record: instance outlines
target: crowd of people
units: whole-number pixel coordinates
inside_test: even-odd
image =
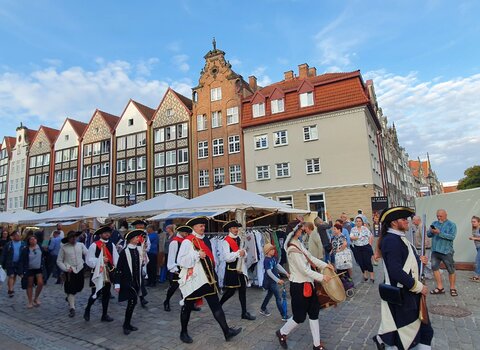
[[[241,332],[241,328],[231,328],[228,324],[222,307],[233,295],[238,294],[242,319],[253,321],[257,318],[248,311],[247,295],[248,273],[244,262],[248,255],[239,233],[242,225],[236,221],[228,221],[223,227],[225,235],[221,252],[226,263],[223,291],[219,288],[215,271],[216,258],[205,232],[208,219],[202,216],[188,221],[183,226],[168,225],[163,232],[141,220],[134,221],[130,230],[124,221],[117,230],[114,221],[109,221],[94,231],[82,223],[79,231],[64,232],[60,223],[47,239],[43,231],[15,230],[2,229],[0,237],[0,264],[7,274],[7,296],[14,297],[17,276],[21,279],[21,288],[26,291],[28,310],[40,306],[42,289],[51,276],[56,284],[63,284],[68,304],[68,317],[76,317],[75,295],[84,289],[85,278],[89,279],[91,293],[83,313],[85,321],[90,321],[90,312],[97,299],[101,298],[102,310],[101,322],[113,322],[108,310],[113,290],[118,293],[118,300],[127,302],[122,331],[127,335],[139,329],[131,324],[137,301],[146,308],[148,289],[168,280],[169,286],[163,301],[164,311],[171,312],[170,300],[179,287],[182,297],[180,315],[180,339],[186,343],[192,343],[193,339],[188,332],[191,311],[198,311],[205,299],[227,342]],[[343,213],[335,221],[327,214],[327,221],[317,217],[312,224],[300,216],[286,226],[286,238],[279,252],[273,241],[263,246],[265,275],[262,287],[267,291],[258,313],[266,317],[271,315],[268,305],[273,296],[280,317],[286,324],[275,332],[281,346],[286,349],[288,335],[308,317],[314,349],[326,349],[320,338],[319,311],[321,307],[315,291],[315,283],[329,283],[332,277],[324,271],[328,269],[345,279],[353,279],[353,264],[358,264],[364,283],[375,283],[374,265],[382,258],[385,272],[385,282],[379,284],[382,301],[382,321],[378,335],[373,339],[378,349],[429,349],[434,332],[429,321],[420,320],[416,307],[427,294],[436,295],[445,293],[440,267],[441,262],[446,266],[451,297],[458,297],[454,260],[453,242],[456,236],[456,224],[447,219],[447,212],[443,209],[437,210],[437,220],[431,224],[423,238],[421,218],[408,208],[397,207],[384,210],[372,223],[378,225],[378,238],[372,231],[368,220],[360,209],[353,219]],[[480,283],[480,218],[475,216],[471,219],[472,233],[469,239],[473,241],[477,250],[476,269],[471,281]],[[436,287],[429,292],[418,269],[422,263],[424,276],[431,268]],[[282,276],[289,280],[291,316],[286,303],[286,282]],[[390,298],[397,292],[390,287],[403,290],[400,304]],[[387,289],[389,297],[382,296],[382,291]]]

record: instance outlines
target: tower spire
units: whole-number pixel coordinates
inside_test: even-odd
[[[213,45],[213,49],[215,52],[216,48],[216,41],[214,36],[213,38],[212,45]]]

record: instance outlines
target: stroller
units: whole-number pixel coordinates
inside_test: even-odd
[[[346,296],[349,298],[353,297],[353,296],[355,292],[353,279],[349,276],[348,270],[343,270],[337,269],[337,274],[340,275],[339,277],[342,283],[345,290]]]

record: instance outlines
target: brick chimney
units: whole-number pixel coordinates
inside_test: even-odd
[[[249,76],[249,84],[252,90],[255,91],[258,89],[257,83],[257,79],[256,77],[252,75],[253,76]]]
[[[292,70],[289,71],[285,72],[284,73],[284,80],[292,80],[294,78],[294,74]]]
[[[308,77],[309,68],[308,64],[305,63],[303,64],[298,65],[299,73],[299,78],[304,78]]]
[[[314,67],[310,67],[308,70],[308,76],[311,77],[315,77],[317,75],[316,72],[316,68]]]

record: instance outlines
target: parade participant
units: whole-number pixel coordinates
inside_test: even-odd
[[[40,304],[39,297],[43,288],[43,276],[42,272],[45,260],[41,249],[37,242],[37,238],[33,235],[31,235],[26,238],[27,245],[21,250],[20,259],[23,269],[22,277],[27,279],[26,291],[28,300],[27,308],[38,307]],[[33,291],[34,285],[36,285],[35,291],[35,295],[33,298]]]
[[[322,261],[311,255],[299,239],[304,231],[303,224],[298,224],[288,235],[284,244],[287,251],[289,264],[291,305],[293,317],[289,319],[283,327],[275,332],[283,349],[288,349],[287,337],[299,324],[304,322],[308,313],[310,327],[313,340],[313,350],[324,350],[325,348],[320,339],[320,328],[318,318],[320,306],[314,287],[314,281],[324,281],[328,283],[332,277],[320,273],[312,269],[313,267],[321,269],[326,268],[333,270],[333,266]]]
[[[80,232],[69,231],[66,237],[61,240],[62,245],[60,249],[56,263],[61,270],[65,273],[64,290],[67,296],[67,301],[69,304],[69,317],[75,317],[75,294],[81,292],[84,286],[84,261],[83,256],[87,255],[88,251],[84,244],[80,242],[77,242],[77,238],[83,233]]]
[[[128,300],[123,327],[123,331],[126,336],[132,331],[138,331],[137,327],[132,326],[131,321],[134,309],[137,303],[137,297],[141,287],[141,260],[142,248],[138,244],[139,239],[143,234],[144,231],[140,229],[136,229],[126,233],[125,238],[127,243],[127,247],[121,251],[116,268],[114,277],[115,289],[119,295],[118,300],[120,302]]]
[[[141,305],[144,309],[149,302],[145,298],[147,291],[145,285],[145,277],[147,274],[146,267],[149,261],[148,257],[148,253],[150,250],[151,244],[150,240],[146,231],[147,222],[140,220],[135,220],[132,224],[136,230],[142,230],[143,234],[139,236],[138,245],[142,248],[141,251],[142,276],[141,277],[142,280],[140,294],[139,296]]]
[[[177,260],[178,264],[182,269],[186,269],[193,272],[193,268],[201,266],[202,271],[207,277],[208,282],[201,285],[188,295],[183,295],[184,301],[180,316],[181,324],[181,328],[180,339],[186,343],[192,343],[193,341],[189,335],[187,329],[190,315],[196,301],[205,298],[214,317],[222,329],[226,342],[241,332],[241,328],[235,329],[229,327],[226,321],[225,315],[217,295],[217,285],[214,256],[211,249],[211,242],[204,236],[205,227],[208,222],[207,217],[197,217],[187,221],[186,226],[192,227],[192,234],[188,235],[182,243],[179,251]]]
[[[256,318],[247,312],[246,301],[246,287],[248,278],[247,269],[245,262],[247,255],[245,249],[241,249],[242,246],[241,239],[238,235],[239,233],[239,227],[243,226],[236,221],[236,219],[225,224],[223,227],[224,232],[228,232],[228,234],[223,242],[222,250],[223,258],[226,262],[226,265],[224,279],[224,286],[226,289],[219,303],[222,305],[230,298],[234,295],[236,290],[238,290],[242,313],[241,314],[241,319],[252,320]]]
[[[90,318],[90,310],[97,298],[98,294],[102,294],[102,313],[101,322],[110,322],[114,320],[108,315],[108,309],[111,293],[111,282],[113,277],[113,273],[118,260],[118,254],[112,242],[108,241],[111,235],[112,229],[110,226],[103,226],[95,231],[95,235],[101,238],[90,245],[88,252],[86,262],[88,266],[92,269],[91,281],[92,293],[88,300],[88,303],[84,313],[84,319],[89,322]]]
[[[183,241],[188,235],[192,233],[192,228],[188,226],[181,226],[176,229],[177,234],[173,237],[169,247],[167,266],[169,273],[169,277],[170,285],[167,294],[166,298],[163,304],[164,306],[164,310],[168,312],[171,311],[170,304],[170,300],[173,295],[179,286],[178,283],[180,268],[177,262],[178,255],[180,246]]]
[[[430,322],[423,323],[420,319],[420,298],[428,294],[427,286],[420,282],[419,269],[420,259],[425,265],[428,259],[424,256],[419,258],[414,248],[405,236],[409,224],[407,218],[415,214],[412,209],[405,207],[394,207],[385,209],[380,216],[380,221],[382,225],[381,235],[379,239],[379,248],[384,262],[385,272],[385,284],[401,288],[402,301],[400,306],[392,300],[381,302],[381,322],[378,334],[373,339],[378,349],[431,349],[431,343],[433,336],[433,331]]]

